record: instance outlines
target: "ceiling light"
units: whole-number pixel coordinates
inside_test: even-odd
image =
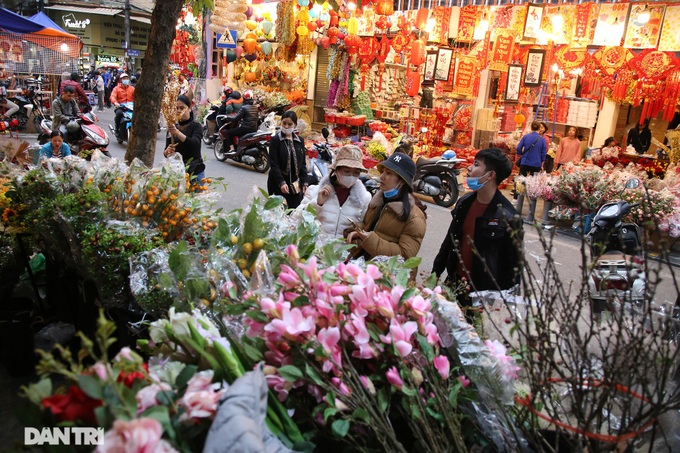
[[[67,52],[69,50],[69,46],[64,42],[63,42],[60,47],[60,50],[63,52]]]

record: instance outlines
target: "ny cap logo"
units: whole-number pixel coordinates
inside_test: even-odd
[[[394,159],[392,159],[396,162],[400,162],[401,158],[401,156],[394,156]]]

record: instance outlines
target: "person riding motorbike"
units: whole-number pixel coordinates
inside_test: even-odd
[[[259,111],[259,106],[254,103],[254,97],[252,91],[248,90],[243,95],[243,105],[235,116],[228,119],[226,123],[235,123],[240,121],[239,126],[226,131],[225,143],[227,143],[230,147],[229,152],[235,152],[235,148],[233,142],[233,138],[242,136],[249,133],[256,132],[258,127]]]
[[[232,106],[234,99],[243,99],[239,92],[234,92],[232,87],[227,86],[224,90],[221,101],[220,107],[216,110],[212,111],[206,118],[209,136],[212,137],[217,127],[217,130],[222,125],[217,123],[217,116],[235,113],[239,110],[232,107],[228,109],[227,105]],[[239,109],[242,102],[241,100],[238,106]]]
[[[124,109],[120,108],[122,104],[134,101],[134,94],[135,88],[130,85],[130,77],[125,73],[120,74],[120,82],[113,90],[110,97],[111,102],[115,108],[115,116],[114,121],[116,134],[117,132],[122,118],[124,114]]]
[[[70,85],[65,85],[62,90],[61,96],[57,98],[53,101],[51,106],[52,116],[52,131],[61,131],[64,137],[64,141],[68,143],[69,139],[73,138],[73,134],[77,133],[80,129],[80,125],[74,120],[80,113],[75,97],[75,91],[74,87]]]
[[[60,88],[60,92],[63,93],[65,86],[72,86],[75,91],[75,97],[79,107],[82,112],[87,112],[91,109],[88,97],[80,83],[80,76],[78,72],[71,72],[69,80],[62,81]]]
[[[6,111],[1,115],[9,118],[15,113],[19,111],[19,106],[11,101],[6,97],[7,93],[5,86],[0,86],[0,107]]]

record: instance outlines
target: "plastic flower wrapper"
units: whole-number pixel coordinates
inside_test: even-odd
[[[89,164],[87,161],[79,157],[71,155],[63,158],[54,158],[46,159],[41,163],[45,171],[53,175],[53,179],[57,181],[60,187],[61,192],[65,193],[69,193],[80,190],[87,180]]]
[[[97,284],[100,297],[104,306],[119,306],[126,303],[128,290],[127,279],[129,273],[129,261],[131,257],[138,253],[156,248],[162,245],[162,240],[155,231],[141,228],[134,223],[110,220],[106,222],[91,226],[82,232],[82,259],[90,276]]]
[[[146,312],[155,317],[159,317],[165,315],[174,302],[180,299],[178,285],[168,264],[169,254],[167,248],[163,247],[137,254],[130,258],[130,267],[129,286],[136,303]]]
[[[290,263],[281,265],[277,278],[277,290],[268,297],[253,294],[246,302],[247,332],[241,343],[252,361],[264,360],[268,384],[279,399],[296,410],[296,416],[316,421],[318,430],[336,438],[383,448],[388,451],[407,451],[398,434],[387,417],[403,417],[410,431],[430,451],[440,451],[442,445],[466,447],[460,433],[465,420],[455,409],[458,399],[465,400],[461,381],[452,376],[449,359],[440,354],[440,342],[431,307],[439,290],[407,288],[410,271],[420,261],[412,259],[400,266],[394,258],[378,266],[370,262],[363,268],[353,263],[320,267],[315,256],[303,263],[292,244],[289,249]]]
[[[548,183],[550,178],[546,173],[541,172],[530,176],[519,176],[515,179],[518,184],[518,193],[526,193],[528,197],[533,199],[542,198],[545,192],[545,187]],[[520,191],[519,186],[523,186],[523,190]]]

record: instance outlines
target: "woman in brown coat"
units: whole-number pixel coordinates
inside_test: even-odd
[[[416,256],[421,246],[426,229],[426,216],[424,212],[425,207],[412,196],[412,183],[416,168],[412,159],[405,154],[397,152],[377,166],[381,172],[380,181],[380,190],[372,197],[363,220],[347,236],[347,243],[357,243],[357,247],[350,256],[351,260],[363,256],[366,260],[380,255],[391,256],[401,256],[406,259]]]

